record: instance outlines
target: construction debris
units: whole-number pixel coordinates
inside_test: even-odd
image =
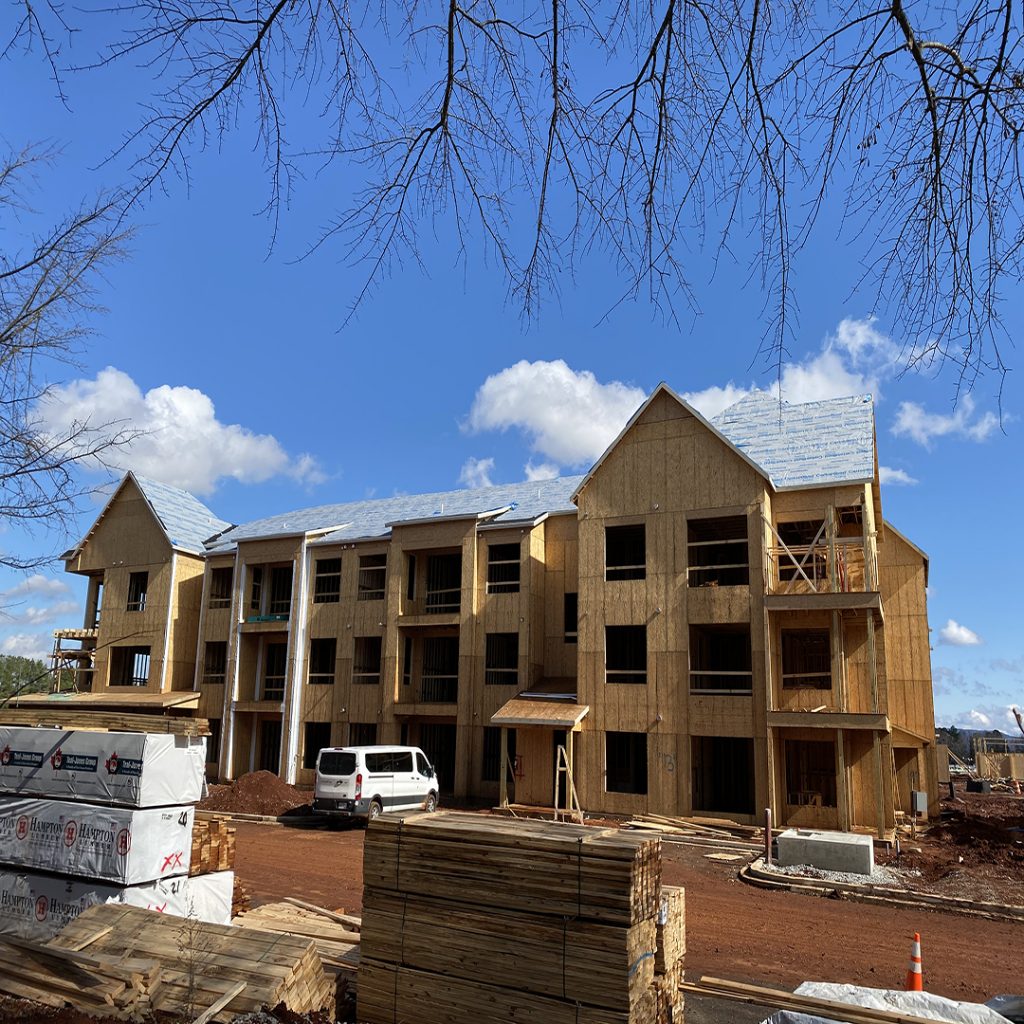
[[[541,821],[510,821],[467,814],[384,816],[370,825],[364,849],[364,891],[358,1001],[359,1019],[370,1024],[389,1024],[414,1019],[420,1024],[477,1024],[483,1005],[492,1019],[513,1019],[524,1024],[660,1024],[679,1019],[685,920],[682,890],[661,890],[660,839],[623,832]]]

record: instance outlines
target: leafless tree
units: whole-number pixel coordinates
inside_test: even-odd
[[[117,38],[96,63],[130,61],[153,70],[151,113],[123,145],[136,171],[128,201],[137,201],[174,171],[187,176],[192,152],[242,124],[256,128],[270,177],[269,211],[275,223],[303,161],[335,166],[341,201],[312,248],[336,242],[362,270],[355,306],[382,276],[422,256],[422,238],[442,222],[454,225],[460,256],[482,251],[503,272],[510,294],[531,317],[594,249],[611,254],[623,282],[621,301],[644,294],[671,318],[697,300],[692,256],[700,248],[726,259],[739,250],[757,253],[746,270],[768,297],[763,353],[781,365],[796,309],[795,260],[816,227],[853,252],[864,268],[858,298],[902,329],[907,366],[952,362],[966,387],[987,369],[1004,374],[999,291],[1020,278],[1024,199],[1020,152],[1024,67],[1021,63],[1022,13],[1010,0],[939,2],[924,0],[839,0],[823,3],[716,0],[450,0],[371,3],[354,0],[120,0]],[[297,103],[317,111],[317,135],[288,134]],[[49,29],[27,16],[20,33],[45,39],[66,27],[52,20]]]
[[[93,289],[106,266],[123,255],[130,231],[120,225],[120,207],[109,199],[85,205],[40,233],[31,231],[39,219],[27,202],[35,174],[54,158],[52,151],[32,147],[0,156],[0,235],[5,243],[0,255],[0,524],[52,531],[59,537],[77,508],[84,489],[77,466],[102,462],[105,454],[130,440],[132,433],[113,424],[77,423],[58,431],[50,430],[39,414],[58,366],[71,362],[98,309]],[[0,549],[0,565],[22,569],[48,561],[48,555],[24,558]]]

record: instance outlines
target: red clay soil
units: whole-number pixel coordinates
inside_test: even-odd
[[[215,785],[210,787],[209,795],[197,805],[200,809],[241,814],[251,814],[279,816],[308,807],[309,793],[287,784],[275,774],[267,771],[258,771],[244,775],[229,785]]]
[[[899,862],[899,867],[920,872],[920,879],[910,882],[913,888],[944,895],[976,900],[1024,905],[1024,797],[1005,794],[968,794],[960,781],[956,799],[943,801],[941,818],[916,840],[903,840],[904,850]],[[878,857],[880,863],[896,863],[893,855]]]
[[[925,981],[928,990],[953,998],[983,1001],[997,994],[1021,989],[1024,958],[1024,925],[980,920],[944,913],[884,907],[753,888],[736,879],[736,865],[709,861],[700,849],[664,844],[664,882],[687,887],[688,954],[687,975],[693,979],[705,974],[792,988],[806,979],[844,982],[879,987],[902,987],[913,933],[922,933]],[[317,831],[238,823],[235,869],[251,891],[256,904],[293,896],[331,908],[359,913],[361,907],[363,830]]]

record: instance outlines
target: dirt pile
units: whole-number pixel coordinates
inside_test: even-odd
[[[266,771],[257,771],[242,776],[230,785],[211,786],[209,795],[198,805],[200,809],[232,813],[280,816],[290,812],[297,813],[304,809],[308,809],[309,795],[286,783],[273,773]]]

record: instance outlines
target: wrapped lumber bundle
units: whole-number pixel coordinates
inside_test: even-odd
[[[230,924],[234,872],[220,872],[194,877],[181,876],[130,886],[23,871],[14,872],[0,869],[0,935],[42,940],[52,937],[86,909],[99,903],[123,903],[181,917],[188,916],[204,922]]]
[[[393,1024],[414,1019],[420,1024],[487,1024],[514,1020],[525,1024],[655,1024],[672,1020],[664,974],[659,991],[655,973],[659,910],[662,904],[660,839],[622,831],[548,822],[499,819],[472,814],[384,815],[369,826],[364,848],[364,893],[360,951],[358,1018],[368,1024]],[[679,946],[671,927],[665,932],[666,950]]]
[[[190,875],[198,875],[221,871],[230,871],[234,869],[235,849],[235,830],[220,819],[203,820],[197,819],[193,822],[191,845]]]
[[[66,729],[0,725],[0,793],[112,804],[139,808],[194,803],[202,797],[205,772],[206,742],[203,737],[129,732],[74,731]]]
[[[0,865],[131,885],[188,873],[193,806],[136,809],[40,799],[26,799],[0,796]]]

